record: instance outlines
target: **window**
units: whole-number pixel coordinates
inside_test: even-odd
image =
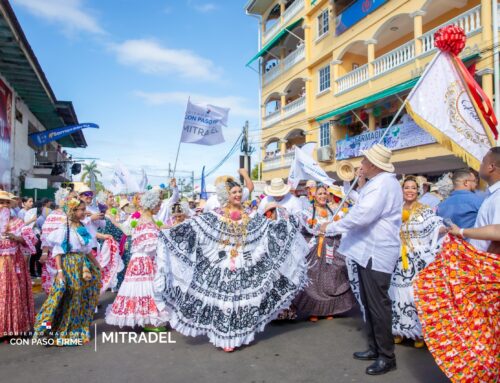
[[[330,145],[330,124],[331,123],[327,122],[320,125],[320,145],[321,147]]]
[[[328,9],[325,9],[318,17],[318,38],[322,36],[328,32],[329,30],[329,13]]]
[[[319,93],[320,93],[330,88],[330,64],[325,67],[320,69],[319,72]]]

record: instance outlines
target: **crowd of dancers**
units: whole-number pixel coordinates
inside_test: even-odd
[[[33,217],[19,215],[19,198],[0,190],[0,337],[31,336],[54,339],[59,346],[90,342],[90,326],[98,309],[99,297],[109,290],[117,293],[105,312],[106,323],[120,327],[141,328],[145,331],[166,331],[169,327],[186,336],[206,336],[213,345],[229,352],[249,343],[273,320],[306,318],[312,322],[334,319],[338,314],[361,310],[368,336],[368,350],[353,353],[355,359],[374,361],[365,371],[372,376],[396,369],[395,344],[410,340],[418,349],[427,344],[439,366],[454,381],[495,382],[499,375],[500,335],[500,260],[499,255],[500,217],[500,148],[492,148],[483,160],[479,175],[489,186],[485,194],[477,191],[478,176],[470,169],[457,170],[448,180],[448,192],[440,192],[421,177],[407,176],[397,178],[389,150],[379,144],[364,152],[357,188],[346,196],[344,187],[322,185],[310,180],[306,184],[307,196],[296,197],[282,179],[274,179],[266,186],[264,195],[252,199],[253,183],[244,169],[240,170],[243,186],[227,175],[215,179],[216,193],[206,200],[182,202],[174,178],[167,189],[155,187],[133,197],[102,192],[96,195],[87,186],[78,190],[58,189],[53,208],[45,217],[39,234],[32,230]],[[41,252],[43,290],[47,296],[39,312],[35,313],[27,258],[37,252],[37,244]]]

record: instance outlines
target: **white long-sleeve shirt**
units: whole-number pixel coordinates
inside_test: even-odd
[[[92,237],[92,243],[91,241],[92,248],[99,247],[96,236],[99,229],[104,229],[106,225],[106,221],[104,219],[100,220],[91,220],[91,216],[86,216],[81,222],[86,226],[87,230]],[[93,205],[88,205],[86,210],[92,214],[99,214],[100,212],[98,207]]]
[[[370,179],[360,190],[357,203],[353,206],[344,218],[327,226],[326,232],[331,235],[343,234],[338,251],[346,257],[351,259],[363,267],[366,267],[370,259],[372,259],[372,270],[392,274],[396,263],[399,257],[401,243],[399,234],[402,222],[402,213],[403,199],[401,187],[394,174],[383,172]]]
[[[488,188],[488,195],[483,202],[479,210],[476,218],[475,227],[482,227],[486,225],[496,224],[500,224],[500,180],[495,183]],[[491,241],[479,240],[471,240],[470,242],[473,246],[479,250],[483,251],[487,251]]]
[[[170,198],[163,200],[159,211],[154,218],[161,221],[165,224],[167,222],[171,215],[171,210],[172,206],[180,200],[180,196],[179,191],[177,187],[176,187],[172,189],[172,195]]]

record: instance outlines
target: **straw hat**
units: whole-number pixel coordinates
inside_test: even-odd
[[[306,183],[305,187],[308,188],[316,188],[317,186],[317,185],[316,181],[312,180],[308,180]]]
[[[234,182],[234,177],[226,175],[224,175],[216,178],[214,184],[216,186],[219,184],[229,182]]]
[[[0,190],[0,200],[4,200],[12,202],[15,202],[15,199],[14,199],[12,194],[6,191]]]
[[[121,210],[126,206],[130,204],[130,202],[126,199],[122,198],[121,200],[120,198],[120,202],[119,207]]]
[[[395,171],[394,165],[390,162],[392,154],[391,150],[380,144],[374,144],[370,149],[361,151],[364,156],[374,165],[380,169],[391,173]]]
[[[86,192],[94,192],[86,185],[82,185],[78,190],[78,194],[82,194]]]
[[[272,178],[270,185],[266,185],[264,189],[265,194],[269,196],[275,197],[279,197],[284,196],[289,193],[290,189],[290,186],[285,184],[282,178],[274,178],[273,180]]]
[[[344,193],[341,187],[336,185],[333,185],[327,189],[327,191],[335,196],[340,198],[344,198]]]

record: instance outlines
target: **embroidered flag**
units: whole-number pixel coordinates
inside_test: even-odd
[[[492,132],[485,122],[474,100],[471,96],[453,56],[445,52],[439,52],[436,58],[407,98],[407,107],[408,112],[418,125],[430,133],[440,143],[466,162],[470,166],[478,170],[483,157],[494,144]]]

